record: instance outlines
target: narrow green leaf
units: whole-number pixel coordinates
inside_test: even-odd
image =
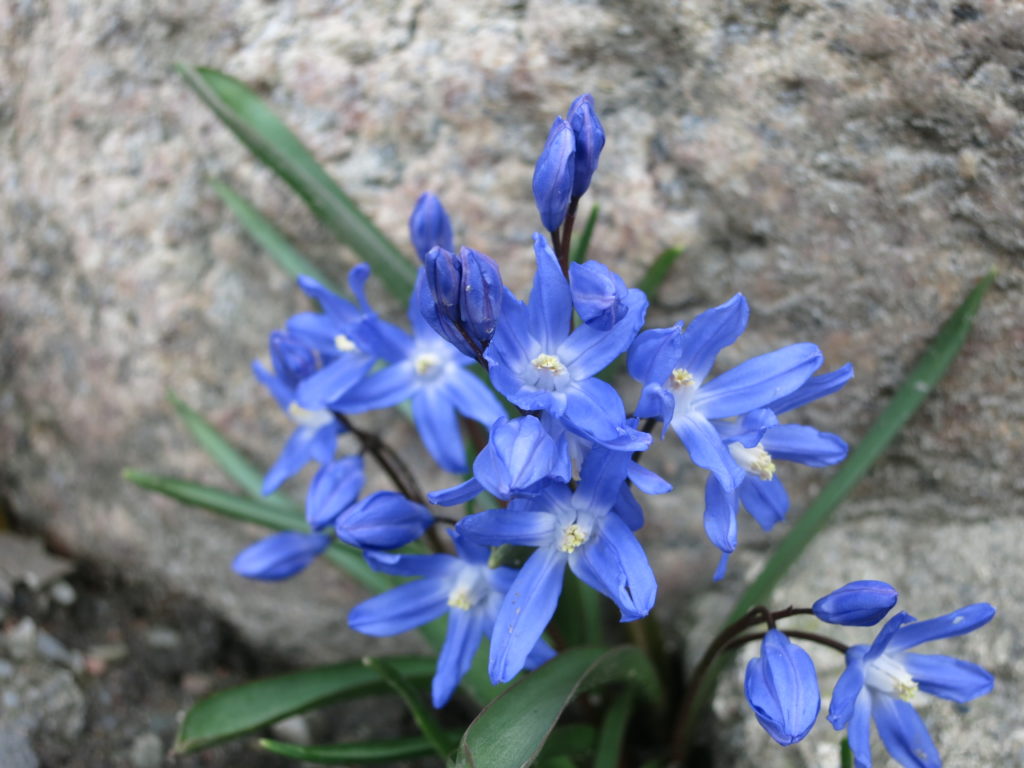
[[[190,709],[179,728],[174,749],[179,753],[191,752],[259,728],[289,716],[339,699],[360,697],[385,691],[388,687],[378,672],[357,661],[307,669],[251,682],[215,693],[203,699]],[[401,657],[389,659],[389,664],[407,678],[422,681],[429,680],[435,671],[433,658]]]
[[[456,740],[450,740],[438,721],[434,712],[426,707],[419,694],[399,671],[386,661],[367,657],[362,660],[365,667],[375,670],[380,676],[403,701],[423,735],[440,757],[445,758],[452,750]]]
[[[918,409],[937,384],[955,358],[965,341],[982,299],[995,277],[994,272],[981,279],[958,309],[950,316],[881,414],[840,468],[779,544],[757,578],[740,597],[726,623],[732,622],[768,598],[773,588],[818,532],[824,527],[833,511],[850,493],[860,479],[864,477],[886,449],[905,423]]]
[[[581,756],[592,752],[597,741],[597,731],[593,726],[583,723],[575,723],[557,726],[548,737],[539,755],[540,759],[550,758],[558,756]]]
[[[180,399],[172,392],[168,392],[168,398],[177,413],[196,442],[239,487],[249,496],[271,506],[296,515],[301,513],[300,507],[293,501],[277,493],[267,497],[262,494],[263,474],[214,427],[210,422]]]
[[[433,755],[434,749],[431,743],[423,736],[415,736],[383,740],[376,740],[351,743],[305,746],[261,738],[259,745],[269,751],[292,759],[321,764],[370,765]],[[452,731],[445,734],[454,743],[459,737],[459,733]]]
[[[594,205],[591,209],[584,227],[579,238],[573,247],[571,257],[572,261],[577,263],[582,262],[586,259],[592,237],[599,214],[600,209],[598,205]]]
[[[621,692],[613,701],[605,713],[599,732],[595,760],[593,764],[595,768],[618,768],[622,754],[627,728],[632,715],[635,701],[633,690],[627,689]]]
[[[854,757],[847,738],[844,737],[841,741],[840,746],[840,752],[841,768],[854,768]]]
[[[582,645],[600,645],[603,641],[603,630],[600,597],[596,591],[582,582],[571,571],[566,573],[562,594],[554,619],[560,633],[566,645],[570,647]]]
[[[293,278],[303,275],[311,276],[323,285],[336,293],[342,292],[338,286],[291,244],[283,234],[248,201],[219,179],[212,179],[211,184],[216,192],[235,215],[242,227],[255,242],[262,247],[281,268]]]
[[[660,705],[662,698],[661,683],[651,663],[640,650],[631,645],[611,649],[593,648],[571,648],[537,670],[524,676],[489,704],[471,724],[463,736],[458,752],[457,765],[493,768],[518,768],[529,765],[537,756],[566,706],[577,696],[601,685],[614,682],[625,682],[636,686],[638,692],[655,705]]]
[[[124,478],[144,488],[161,493],[185,504],[200,507],[233,518],[265,526],[274,530],[308,532],[309,527],[304,518],[296,514],[287,512],[259,500],[244,498],[222,490],[170,477],[154,475],[132,469],[127,469],[122,472]],[[396,584],[393,579],[370,568],[357,550],[339,542],[335,542],[324,552],[327,559],[345,571],[364,587],[372,592],[381,592]]]
[[[215,70],[179,64],[178,68],[188,85],[214,112],[223,123],[265,164],[275,172],[305,200],[314,214],[343,242],[371,266],[397,298],[404,302],[408,298],[415,280],[416,266],[365,216],[316,161],[310,152],[259,97],[239,81]]]
[[[675,247],[664,250],[654,261],[636,287],[644,291],[652,304],[671,267],[684,250],[680,247]]]

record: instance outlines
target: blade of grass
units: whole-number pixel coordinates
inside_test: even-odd
[[[584,261],[586,258],[591,240],[599,214],[600,209],[598,205],[594,205],[591,210],[581,234],[579,238],[573,247],[571,257],[572,261],[578,263]]]
[[[338,286],[292,245],[282,233],[249,202],[220,179],[211,179],[211,186],[236,217],[247,234],[270,255],[273,260],[288,274],[294,278],[303,275],[310,276],[335,293],[342,293]]]
[[[383,660],[366,657],[363,661],[364,666],[375,670],[381,677],[403,701],[423,735],[440,757],[444,759],[454,749],[455,741],[449,740],[448,735],[442,728],[434,712],[425,706],[419,694],[405,678],[392,666]]]
[[[236,483],[248,496],[295,515],[301,514],[301,509],[297,503],[279,494],[264,497],[262,490],[263,474],[232,445],[228,442],[216,428],[200,414],[187,405],[172,392],[168,392],[167,396],[175,411],[199,446],[211,457],[230,479]]]
[[[210,107],[221,121],[265,164],[276,173],[302,197],[319,220],[372,267],[392,293],[403,302],[409,297],[416,275],[416,267],[373,223],[337,185],[317,162],[309,151],[262,100],[241,82],[215,70],[178,64],[177,68],[190,88]]]
[[[840,745],[840,760],[841,768],[854,768],[854,760],[852,751],[850,747],[848,739],[843,738]]]
[[[625,737],[628,725],[633,712],[635,701],[634,692],[630,689],[625,689],[614,699],[605,714],[598,732],[598,739],[595,759],[593,764],[594,768],[618,768],[623,751]]]
[[[916,412],[927,396],[936,386],[963,346],[984,296],[996,276],[993,270],[980,280],[963,302],[946,321],[868,432],[836,473],[781,542],[754,582],[743,592],[723,625],[731,623],[768,598],[772,589],[819,531],[824,527],[833,511],[877,461],[907,420]],[[682,752],[688,746],[698,719],[713,695],[718,676],[733,654],[721,654],[714,660],[700,683],[691,706],[676,735],[676,743],[683,745]]]
[[[349,743],[305,746],[268,739],[260,739],[259,746],[268,751],[291,759],[320,764],[355,765],[365,765],[383,763],[391,764],[395,761],[420,757],[428,757],[434,754],[434,747],[423,735],[383,740],[374,740]],[[458,732],[451,731],[446,734],[454,742],[460,737]]]

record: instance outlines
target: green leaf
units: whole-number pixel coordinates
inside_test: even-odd
[[[844,737],[841,741],[840,746],[840,752],[841,768],[854,768],[854,757],[847,738]]]
[[[579,580],[570,570],[566,574],[562,593],[554,619],[556,625],[566,645],[570,647],[582,645],[600,645],[603,641],[603,626],[601,612],[601,598],[596,591]]]
[[[560,756],[580,756],[592,752],[597,738],[597,731],[592,725],[581,723],[574,723],[559,726],[554,729],[547,739],[539,755],[540,759],[550,758]]]
[[[726,623],[730,623],[767,599],[774,587],[811,541],[827,523],[832,513],[878,460],[906,422],[918,409],[937,384],[955,358],[965,341],[982,299],[995,277],[994,272],[981,279],[962,304],[943,325],[936,336],[867,433],[835,474],[779,544],[757,578],[740,597]]]
[[[222,490],[170,477],[154,475],[132,469],[127,469],[122,472],[124,478],[146,489],[155,491],[188,505],[199,507],[233,518],[265,526],[274,530],[309,532],[309,527],[304,518],[258,500],[244,498]],[[366,589],[375,592],[386,590],[395,584],[394,579],[374,571],[365,563],[359,551],[339,542],[333,542],[324,554],[327,559],[344,570]]]
[[[434,747],[423,735],[383,740],[373,740],[351,743],[305,746],[261,738],[259,745],[266,750],[293,759],[322,764],[367,765],[434,755]],[[458,732],[451,731],[446,733],[453,743],[460,737]]]
[[[664,282],[671,267],[684,250],[680,246],[664,250],[654,261],[636,287],[644,291],[652,303],[653,303],[661,286]]]
[[[335,293],[344,293],[341,289],[293,246],[281,232],[248,201],[219,179],[212,179],[211,184],[216,192],[235,215],[248,235],[269,254],[274,261],[289,275],[294,278],[303,275],[310,276]]]
[[[594,768],[618,768],[623,751],[624,742],[628,725],[633,712],[635,700],[633,691],[627,689],[614,699],[605,713],[599,732]]]
[[[367,657],[363,659],[363,663],[367,668],[374,669],[389,686],[403,701],[423,735],[440,757],[445,758],[452,750],[455,740],[449,740],[448,736],[441,727],[434,712],[426,707],[419,694],[398,670],[386,661]]]
[[[608,650],[600,648],[577,648],[566,651],[537,670],[524,676],[489,704],[472,723],[462,737],[456,765],[492,768],[518,768],[529,765],[537,756],[566,706],[577,696],[601,685],[614,682],[625,682],[635,685],[639,693],[655,705],[660,705],[662,698],[660,681],[651,663],[640,650],[631,645]]]
[[[384,691],[388,688],[379,673],[358,661],[313,668],[255,681],[215,693],[203,699],[190,709],[180,727],[176,740],[175,751],[181,753],[191,752],[240,735],[277,721],[296,713],[320,706],[335,700],[360,697]],[[434,660],[430,658],[404,657],[390,659],[389,664],[409,679],[428,681],[434,673]]]
[[[594,205],[591,210],[581,234],[575,245],[572,247],[571,261],[579,263],[586,259],[592,237],[599,214],[600,209],[598,205]]]
[[[267,496],[262,495],[263,474],[231,444],[226,440],[220,432],[201,415],[181,400],[172,392],[168,392],[168,398],[177,413],[196,442],[239,487],[248,495],[264,503],[295,515],[301,514],[301,510],[295,502],[278,494]]]
[[[241,82],[215,70],[179,64],[178,68],[186,82],[228,128],[265,164],[275,172],[305,200],[314,214],[343,242],[352,248],[361,259],[367,261],[396,297],[403,301],[407,300],[415,280],[416,266],[365,216],[316,161],[310,152],[259,97]]]

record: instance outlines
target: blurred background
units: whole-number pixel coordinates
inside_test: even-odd
[[[540,226],[530,190],[531,172],[551,121],[581,92],[592,93],[609,138],[589,198],[602,209],[590,254],[635,281],[663,248],[686,246],[648,316],[662,326],[744,291],[752,306],[750,330],[720,361],[727,365],[787,343],[809,339],[823,347],[829,370],[852,360],[858,376],[845,391],[803,414],[806,421],[856,443],[947,315],[990,267],[1001,271],[959,360],[887,455],[793,569],[777,600],[800,605],[853,578],[884,578],[900,588],[904,607],[923,619],[983,599],[1001,609],[991,627],[948,650],[986,665],[999,679],[994,693],[965,711],[935,700],[924,713],[948,766],[1024,765],[1024,716],[1021,712],[1024,503],[1024,317],[1024,5],[996,0],[863,0],[853,3],[767,0],[499,1],[268,2],[264,0],[39,2],[11,0],[0,5],[0,451],[0,690],[0,766],[160,766],[171,743],[177,713],[198,695],[251,674],[357,655],[368,643],[343,627],[344,612],[364,596],[323,563],[284,585],[245,582],[230,571],[230,560],[259,532],[139,491],[119,477],[126,465],[224,484],[175,419],[165,394],[172,389],[268,467],[290,427],[250,374],[250,360],[265,356],[267,334],[306,304],[289,279],[247,238],[208,184],[220,176],[248,197],[324,270],[340,278],[354,260],[188,91],[172,67],[176,60],[219,68],[260,91],[371,218],[409,253],[405,222],[419,193],[429,188],[443,198],[461,241],[497,259],[509,284],[523,290],[532,269],[531,233]],[[661,583],[657,610],[678,636],[705,637],[764,558],[772,540],[746,524],[726,582],[710,586],[717,555],[702,533],[703,477],[675,473],[676,494],[651,500],[644,540]],[[776,750],[740,705],[738,664],[715,711],[720,765],[831,765],[838,740],[825,725],[797,748]],[[796,516],[829,473],[784,469]],[[366,726],[341,712],[334,723],[292,722],[293,738]],[[176,765],[277,765],[231,749]],[[666,474],[682,465],[682,448],[673,439],[656,452]],[[410,448],[431,489],[448,482]],[[403,424],[366,419],[407,445]],[[409,637],[382,647],[414,648]]]

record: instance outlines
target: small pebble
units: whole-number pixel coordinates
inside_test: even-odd
[[[181,689],[190,695],[197,697],[202,696],[209,692],[213,687],[214,681],[211,675],[197,672],[188,672],[183,675],[181,681]]]
[[[130,750],[130,758],[133,768],[160,768],[163,761],[163,745],[159,736],[151,731],[139,735],[133,740]]]
[[[73,664],[73,659],[72,655],[66,647],[58,640],[53,636],[44,630],[38,630],[36,642],[36,649],[40,656],[46,659],[70,668]]]
[[[312,743],[312,736],[309,724],[305,717],[301,715],[294,715],[271,725],[271,734],[277,739],[302,745],[308,745]]]
[[[21,700],[17,692],[10,690],[4,690],[0,696],[0,701],[6,709],[13,710],[19,707]]]
[[[145,636],[146,641],[149,646],[155,649],[162,650],[174,650],[180,647],[182,641],[180,633],[171,628],[163,626],[154,626],[146,631]]]
[[[6,633],[6,644],[11,657],[16,660],[25,660],[30,658],[34,655],[36,650],[37,628],[32,618],[25,616],[15,626]]]
[[[77,599],[77,595],[76,591],[72,585],[66,581],[62,580],[52,585],[50,589],[50,593],[53,600],[58,604],[65,607],[73,605]]]
[[[0,658],[0,679],[10,679],[14,674],[14,665],[5,659]]]

